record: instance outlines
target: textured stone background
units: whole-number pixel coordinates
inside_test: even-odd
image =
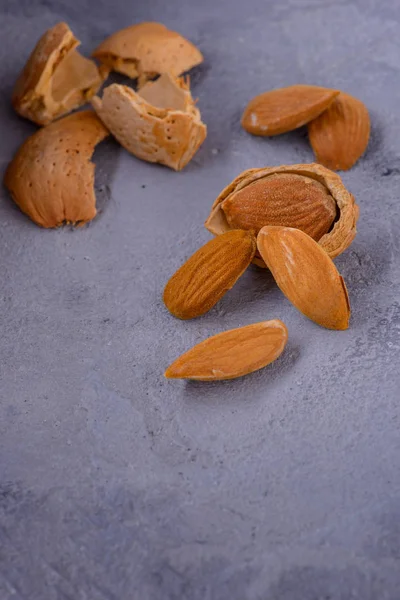
[[[400,596],[400,445],[399,420],[400,238],[400,78],[399,3],[380,0],[188,1],[0,0],[0,175],[20,143],[36,128],[13,114],[9,99],[15,78],[37,38],[58,20],[66,19],[88,52],[109,33],[134,21],[159,19],[197,43],[207,59],[193,76],[193,87],[210,134],[200,152],[182,174],[138,161],[109,140],[96,150],[96,188],[103,213],[84,230],[41,231],[19,212],[3,189],[0,193],[0,377],[0,600],[348,600],[398,600]],[[343,179],[360,204],[359,234],[351,248],[336,261],[349,287],[353,313],[349,332],[327,332],[307,320],[284,299],[269,275],[252,268],[214,310],[201,319],[181,323],[167,314],[160,297],[168,276],[209,236],[202,224],[216,195],[236,174],[249,167],[313,161],[305,130],[268,140],[253,138],[240,129],[239,116],[248,99],[260,91],[294,83],[311,83],[341,88],[362,98],[372,113],[373,133],[367,155]],[[207,385],[164,381],[163,368],[190,345],[220,330],[270,318],[283,318],[291,336],[286,352],[273,366],[241,380]]]

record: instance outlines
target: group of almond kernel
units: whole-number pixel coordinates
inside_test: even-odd
[[[358,207],[339,176],[331,169],[350,169],[364,152],[368,144],[370,123],[367,109],[359,100],[343,92],[310,85],[296,85],[263,93],[250,101],[242,117],[242,128],[255,135],[268,136],[278,135],[308,124],[309,139],[319,163],[290,165],[246,170],[226,187],[215,201],[205,225],[216,237],[201,248],[174,274],[165,287],[164,303],[174,316],[185,319],[201,316],[213,307],[235,283],[251,263],[269,269],[281,290],[302,313],[323,327],[339,330],[348,329],[350,310],[347,289],[332,260],[346,249],[355,238]],[[13,96],[13,106],[20,115],[44,126],[22,144],[8,167],[4,181],[17,205],[36,223],[44,227],[55,227],[65,224],[81,225],[95,218],[94,165],[90,160],[96,145],[110,133],[130,152],[138,158],[180,170],[190,161],[206,137],[207,130],[190,93],[189,78],[179,77],[204,60],[200,51],[181,35],[158,23],[141,23],[119,31],[107,38],[93,53],[101,66],[77,53],[78,41],[65,23],[59,23],[43,35],[32,52],[16,84]],[[166,377],[205,380],[231,379],[257,370],[271,363],[282,353],[287,341],[287,327],[279,320],[271,320],[224,332],[203,341],[177,359],[165,372]],[[137,92],[125,85],[113,84],[105,88],[102,99],[95,95],[112,70],[137,80]],[[90,101],[94,109],[63,116]]]

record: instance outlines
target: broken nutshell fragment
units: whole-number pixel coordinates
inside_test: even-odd
[[[318,164],[299,164],[246,170],[223,190],[215,201],[210,214],[204,225],[211,232],[218,235],[234,228],[247,229],[257,235],[262,227],[269,225],[293,227],[302,230],[316,240],[332,259],[340,254],[350,245],[356,234],[356,224],[358,217],[358,208],[353,197],[344,186],[339,175]],[[257,255],[253,261],[260,266],[265,266],[264,262]]]
[[[96,214],[94,186],[94,176],[95,166],[90,160],[96,145],[104,139],[109,133],[93,111],[83,111],[63,118],[41,129],[26,140],[17,152],[7,169],[4,182],[16,203],[34,222],[43,227],[50,228],[69,223],[79,225],[91,220]]]
[[[111,69],[133,78],[140,77],[140,84],[160,74],[168,72],[175,76],[179,76],[193,67],[203,62],[203,57],[200,51],[190,42],[178,33],[170,30],[161,23],[153,22],[145,22],[122,29],[116,32],[100,44],[93,53],[94,57]]]
[[[370,118],[366,106],[358,99],[342,91],[334,100],[327,110],[316,119],[309,123],[308,128],[309,139],[316,156],[318,162],[333,170],[348,170],[355,164],[365,151],[368,144],[370,132]]]
[[[309,85],[295,85],[273,90],[260,94],[251,100],[244,111],[241,122],[244,129],[253,135],[264,136],[272,136],[291,131],[304,125],[316,118],[327,109],[339,92],[328,88]]]
[[[93,61],[84,57],[77,52],[76,48],[80,43],[75,37],[66,23],[61,22],[46,32],[39,40],[15,85],[12,101],[14,108],[20,115],[29,119],[40,125],[44,125],[84,104],[97,92],[110,70],[103,66],[99,68]]]
[[[306,316],[318,324],[329,329],[343,330],[348,328],[350,313],[350,306],[347,290],[343,279],[339,274],[334,264],[327,254],[313,239],[300,230],[286,227],[266,226],[258,233],[257,245],[261,255],[281,290],[294,306]]]
[[[277,319],[253,324],[223,332],[204,340],[183,354],[170,365],[165,372],[165,377],[177,379],[188,379],[204,381],[226,380],[236,378],[256,371],[266,366],[278,358],[285,348],[288,337],[288,332],[284,323]]]
[[[99,116],[121,145],[138,158],[150,162],[160,163],[179,171],[190,161],[206,137],[207,129],[204,123],[190,93],[189,84],[182,78],[175,78],[168,74],[163,74],[154,82],[148,82],[137,92],[126,86],[113,84],[105,89],[102,98],[96,97],[91,102]]]

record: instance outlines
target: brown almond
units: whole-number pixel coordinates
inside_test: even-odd
[[[324,250],[311,238],[301,230],[284,227],[267,226],[260,231],[257,240],[258,250],[281,290],[294,306],[310,319],[320,325],[329,329],[343,330],[348,328],[350,313],[350,306],[346,286],[332,261]]]
[[[300,229],[317,241],[330,230],[336,215],[336,204],[333,198],[325,186],[311,178],[296,174],[286,173],[277,173],[256,181],[232,194],[222,202],[221,206],[230,227],[234,229],[238,228],[252,231],[256,236],[263,225],[278,225],[292,227]]]
[[[339,91],[311,85],[294,85],[288,87],[277,89],[260,94],[251,100],[244,111],[241,122],[244,129],[252,134],[262,136],[272,136],[284,133],[300,127],[311,121],[327,109],[337,95]]]
[[[47,228],[57,227],[66,223],[82,224],[94,218],[96,214],[94,183],[95,166],[90,160],[96,145],[110,134],[93,111],[81,111],[63,118],[41,129],[28,138],[19,149],[7,169],[4,181],[14,200],[21,210],[40,226]]]
[[[321,184],[326,190],[327,197],[320,195],[321,205],[317,208],[318,203],[314,203],[314,208],[325,222],[325,228],[329,220],[326,215],[331,211],[329,197],[333,197],[336,207],[336,217],[330,228],[317,241],[332,259],[342,253],[352,242],[356,234],[356,225],[359,211],[352,194],[348,192],[339,175],[319,164],[306,164],[284,165],[277,167],[268,167],[244,171],[229,184],[219,195],[214,202],[210,213],[205,223],[205,227],[214,234],[219,235],[233,228],[228,221],[228,216],[223,209],[223,205],[231,214],[231,222],[246,224],[244,215],[239,216],[239,202],[229,202],[232,197],[237,199],[239,193],[245,192],[246,205],[248,199],[257,196],[257,190],[262,197],[263,183],[249,192],[249,197],[245,191],[256,183],[266,181],[273,175],[297,175],[316,183]],[[254,231],[261,225],[288,225],[289,221],[280,223],[278,219],[278,211],[274,212],[269,209],[267,214],[270,219],[273,215],[274,221],[261,223],[261,210],[257,215],[256,222],[251,224]],[[306,208],[302,209],[298,201],[296,209],[307,216],[307,231],[317,238],[318,234],[314,227],[319,227],[319,223],[312,224],[312,213],[307,213]],[[286,208],[280,196],[279,211],[292,210],[290,200]],[[264,268],[266,263],[256,256],[253,262]],[[303,229],[299,219],[296,223],[297,228]],[[282,211],[282,217],[287,218],[287,214]],[[290,193],[290,186],[287,186],[287,192]],[[307,199],[306,195],[301,198]],[[267,181],[267,190],[269,185]]]
[[[349,170],[365,152],[368,144],[370,132],[370,118],[366,106],[359,100],[348,94],[341,92],[334,100],[328,109],[308,125],[308,132],[310,141],[318,162],[333,170]]]
[[[167,378],[191,379],[205,381],[233,379],[253,372],[266,366],[278,358],[284,349],[287,342],[288,334],[285,324],[279,320],[272,320],[253,324],[243,327],[223,332],[207,339],[198,344],[182,355],[169,366],[165,372]]]
[[[165,288],[163,298],[165,304],[169,311],[175,316],[182,319],[188,319],[201,316],[212,308],[235,283],[252,261],[256,248],[256,241],[252,233],[238,230],[234,230],[211,240],[202,247],[186,261],[170,279]]]

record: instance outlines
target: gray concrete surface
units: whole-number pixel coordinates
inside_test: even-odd
[[[198,44],[207,60],[193,75],[193,87],[210,134],[193,162],[180,174],[136,160],[110,141],[96,151],[96,186],[103,213],[83,230],[44,231],[33,225],[12,203],[4,189],[0,192],[1,372],[0,429],[0,600],[398,600],[400,596],[400,377],[399,373],[400,209],[400,7],[397,1],[359,0],[337,2],[321,0],[164,2],[64,0],[18,1],[0,0],[0,174],[21,142],[36,128],[13,114],[9,103],[13,83],[31,47],[44,30],[62,18],[70,24],[87,53],[111,31],[139,20],[161,20]],[[283,297],[268,274],[251,269],[217,307],[201,319],[181,323],[170,316],[160,300],[164,284],[181,262],[209,237],[202,224],[216,195],[236,174],[249,167],[312,161],[305,130],[269,140],[253,138],[240,129],[239,116],[248,99],[264,89],[304,82],[341,88],[360,97],[371,110],[373,130],[368,152],[358,165],[342,177],[360,204],[359,234],[351,248],[336,261],[350,291],[353,313],[349,332],[329,332],[304,319]],[[162,372],[169,362],[194,343],[221,330],[269,318],[284,319],[291,338],[284,356],[267,369],[241,380],[207,385],[165,381]]]

